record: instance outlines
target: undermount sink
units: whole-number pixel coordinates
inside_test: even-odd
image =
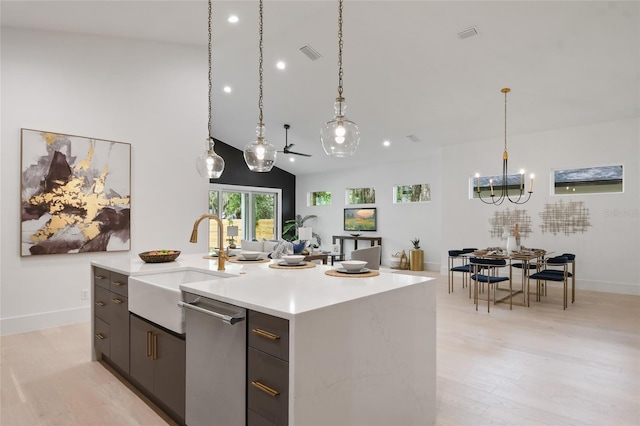
[[[185,316],[183,310],[178,304],[181,300],[180,284],[183,284],[214,280],[234,276],[223,272],[215,271],[206,271],[188,268],[184,268],[179,270],[170,272],[165,272],[129,277],[129,311],[177,333],[181,334],[185,333]]]

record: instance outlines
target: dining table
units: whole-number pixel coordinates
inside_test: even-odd
[[[530,307],[530,274],[531,266],[535,265],[536,271],[539,271],[544,257],[551,252],[541,249],[529,249],[521,248],[521,250],[508,252],[501,248],[491,247],[489,248],[475,251],[463,254],[463,256],[472,258],[502,259],[508,262],[509,270],[509,277],[511,292],[512,293],[494,301],[494,303],[500,303],[505,302],[515,295],[522,294],[523,296],[521,303],[517,301],[513,304]],[[515,263],[520,263],[522,267],[518,268],[522,270],[521,288],[517,290],[513,291],[513,271]]]

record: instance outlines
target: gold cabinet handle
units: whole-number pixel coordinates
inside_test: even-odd
[[[123,302],[123,301],[117,298],[113,298],[112,301],[113,303],[118,304],[122,304]]]
[[[101,301],[96,301],[95,304],[100,307],[104,307],[105,305],[105,303]]]
[[[106,276],[99,275],[95,275],[94,278],[98,280],[101,280],[106,278]]]
[[[126,284],[119,281],[112,281],[112,285],[113,283],[114,285],[119,287],[124,285]]]
[[[147,330],[146,352],[146,356],[149,357],[153,356],[152,355],[151,351],[152,343],[152,332]]]
[[[105,339],[105,336],[100,333],[96,333],[96,335],[95,335],[98,339],[102,340]]]
[[[261,329],[257,329],[255,328],[250,331],[255,334],[264,337],[271,340],[276,340],[280,339],[280,336],[266,331]]]
[[[277,397],[280,393],[280,392],[258,381],[252,381],[251,384],[262,391],[273,397]]]
[[[158,352],[157,348],[158,344],[158,334],[153,334],[152,337],[152,360],[157,360],[158,358]]]

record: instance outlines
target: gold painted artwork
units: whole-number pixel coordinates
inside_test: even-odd
[[[48,254],[130,250],[130,144],[26,129],[22,129],[21,206],[21,256]]]

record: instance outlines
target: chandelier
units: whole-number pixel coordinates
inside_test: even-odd
[[[212,135],[212,1],[210,0],[208,2],[208,129],[207,148],[203,154],[196,159],[196,166],[197,170],[202,177],[213,178],[219,178],[224,170],[225,164],[224,159],[214,151],[214,139]]]
[[[504,95],[504,115],[505,119],[504,130],[504,147],[502,167],[502,177],[498,176],[490,178],[487,186],[486,178],[481,178],[478,172],[475,176],[475,190],[479,199],[483,202],[487,204],[501,205],[506,199],[515,204],[524,204],[530,199],[533,192],[533,184],[534,174],[530,175],[528,195],[525,196],[525,170],[520,170],[519,174],[510,176],[508,172],[507,130],[507,95],[511,89],[509,88],[504,88],[500,90]],[[485,188],[485,193],[488,186],[491,195],[486,194],[483,196],[481,188]]]
[[[320,133],[322,145],[324,150],[327,155],[337,157],[346,157],[354,154],[360,141],[360,132],[356,123],[347,119],[345,113],[347,107],[343,93],[343,67],[342,63],[343,41],[343,33],[342,29],[343,19],[343,1],[339,0],[338,27],[338,46],[339,50],[338,57],[338,95],[334,104],[335,116],[322,127]]]

